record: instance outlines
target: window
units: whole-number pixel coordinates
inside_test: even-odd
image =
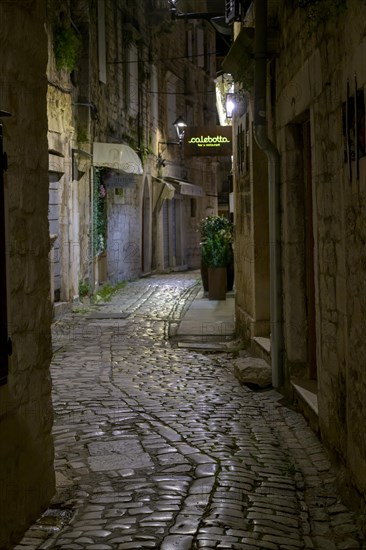
[[[174,126],[174,122],[176,121],[177,117],[176,92],[176,77],[172,74],[167,81],[167,89],[166,87],[167,95],[167,134],[169,139],[176,140],[177,138],[176,130]]]
[[[203,68],[204,68],[205,64],[205,59],[204,38],[204,30],[201,28],[197,28],[197,59],[197,66]]]
[[[225,17],[226,23],[231,23],[234,21],[240,21],[241,17],[241,0],[225,0]]]

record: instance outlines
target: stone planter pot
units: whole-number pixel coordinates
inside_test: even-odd
[[[226,300],[227,282],[227,267],[208,267],[208,284],[209,300]]]

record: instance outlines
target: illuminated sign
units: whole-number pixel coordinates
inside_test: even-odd
[[[199,156],[232,156],[232,126],[214,126],[212,127],[188,127],[185,129],[184,142],[184,153],[186,157]]]

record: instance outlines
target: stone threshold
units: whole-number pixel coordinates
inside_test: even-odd
[[[254,336],[251,343],[251,350],[254,355],[258,356],[266,361],[271,366],[271,347],[270,338],[266,337]]]
[[[317,392],[317,382],[314,380],[292,380],[291,383],[294,393],[293,397],[294,401],[301,411],[302,413],[309,423],[310,427],[317,433],[319,433],[318,403]]]
[[[290,382],[295,391],[298,395],[310,408],[318,417],[318,409],[317,386],[317,382],[314,380],[296,380]]]

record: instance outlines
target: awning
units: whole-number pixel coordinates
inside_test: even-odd
[[[190,196],[201,197],[205,195],[203,188],[189,182],[179,179],[167,176],[168,177],[164,177],[164,181],[170,184],[177,185],[179,190],[180,194]]]
[[[165,179],[157,178],[152,178],[163,185],[161,192],[159,196],[159,199],[166,200],[164,199],[172,200],[174,196],[175,192],[175,187],[171,184],[165,181]]]
[[[116,171],[131,174],[139,175],[143,174],[143,169],[141,161],[136,152],[130,147],[128,145],[116,143],[103,143],[93,142],[93,165],[97,167],[102,167],[109,168]]]
[[[175,193],[175,187],[161,178],[153,177],[153,181],[160,185],[154,186],[153,193],[153,211],[156,216],[159,214],[166,199],[167,200],[173,200]]]
[[[222,60],[222,65],[224,72],[231,74],[236,82],[242,82],[246,89],[250,90],[253,86],[254,80],[254,62],[253,58],[254,36],[254,28],[243,27],[240,32],[223,61]]]

